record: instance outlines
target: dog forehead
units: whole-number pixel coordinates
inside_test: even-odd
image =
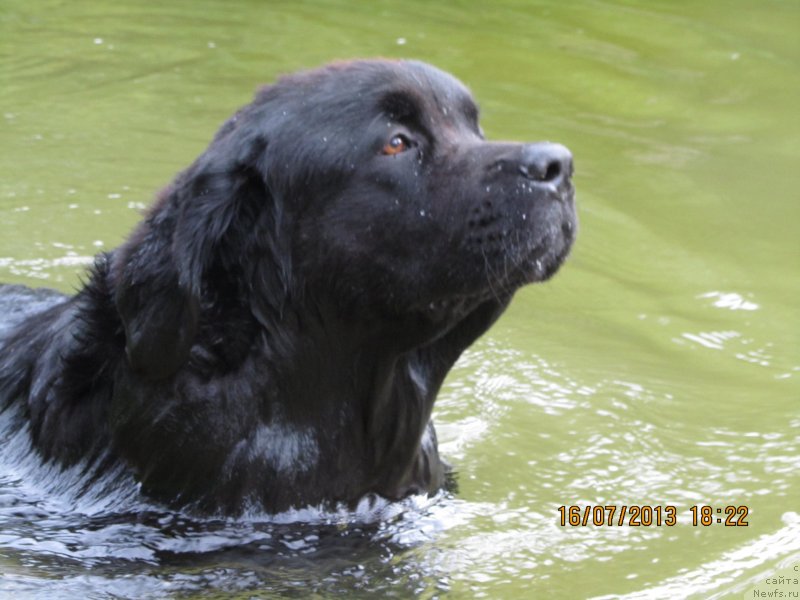
[[[465,117],[470,120],[477,117],[477,106],[468,88],[454,76],[425,63],[414,61],[401,62],[402,69],[396,84],[396,93],[404,96],[416,106],[422,120],[427,122],[428,126],[455,124]]]
[[[358,116],[371,119],[370,113],[386,111],[386,99],[403,97],[421,113],[433,116],[454,118],[461,112],[476,112],[475,104],[471,94],[464,84],[452,75],[423,62],[410,60],[361,60],[347,62],[333,63],[319,69],[297,73],[280,79],[273,87],[265,88],[265,96],[278,96],[287,105],[311,119],[317,116],[324,120],[330,119],[332,114]]]
[[[452,75],[424,62],[413,60],[379,60],[359,60],[347,62],[333,63],[315,71],[308,72],[309,78],[312,82],[316,75],[321,79],[333,80],[334,85],[338,82],[346,84],[348,89],[354,91],[365,91],[372,88],[380,90],[387,87],[398,86],[417,89],[422,92],[445,98],[467,97],[471,96],[465,85]]]
[[[472,101],[472,95],[466,86],[453,75],[426,63],[418,61],[401,61],[403,77],[411,81],[419,90],[437,101],[441,105]]]

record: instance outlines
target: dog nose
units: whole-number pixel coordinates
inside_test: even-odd
[[[526,144],[522,149],[519,170],[520,174],[526,178],[537,182],[557,184],[571,176],[573,171],[572,153],[564,146],[556,143],[542,142],[543,143]]]

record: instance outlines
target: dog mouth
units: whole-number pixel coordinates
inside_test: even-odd
[[[518,289],[529,284],[547,281],[556,274],[569,255],[577,235],[577,218],[574,199],[574,188],[568,179],[560,186],[545,190],[539,189],[537,194],[502,194],[479,199],[466,214],[463,235],[448,251],[452,258],[445,270],[437,269],[437,275],[430,280],[430,286],[423,286],[409,307],[411,311],[437,322],[451,321],[469,313],[479,305],[491,300],[503,302],[509,300]]]
[[[570,189],[553,198],[548,198],[544,209],[520,213],[512,218],[499,218],[480,230],[471,232],[468,238],[468,248],[475,258],[483,263],[483,282],[490,288],[504,288],[511,292],[523,285],[548,280],[557,272],[569,254],[577,234],[577,218],[574,205],[574,192]]]
[[[489,300],[507,301],[520,287],[529,284],[543,282],[553,277],[567,259],[575,239],[577,228],[575,217],[570,217],[549,228],[535,240],[517,238],[510,229],[486,235],[492,245],[483,248],[478,256],[472,255],[474,266],[474,283],[469,291],[463,291],[442,295],[417,305],[417,309],[433,320],[448,319],[469,313],[477,306]]]
[[[547,281],[560,269],[570,252],[576,236],[577,224],[574,218],[564,220],[555,229],[557,230],[546,237],[545,241],[534,246],[527,259],[521,263],[523,277],[527,272],[527,277],[521,284]]]

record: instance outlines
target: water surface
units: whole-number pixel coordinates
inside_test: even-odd
[[[491,139],[560,141],[575,153],[581,230],[572,259],[551,283],[521,290],[507,314],[456,366],[439,397],[435,414],[445,455],[460,472],[458,494],[367,507],[358,514],[284,515],[282,521],[199,521],[140,503],[129,490],[78,500],[66,485],[57,495],[43,493],[41,483],[60,476],[25,458],[24,440],[0,438],[0,592],[18,597],[209,597],[219,593],[289,597],[341,593],[353,597],[737,598],[772,574],[800,563],[800,250],[798,189],[800,154],[800,5],[793,1],[619,2],[272,2],[5,1],[0,12],[0,280],[73,290],[93,253],[119,245],[158,189],[202,151],[219,124],[276,75],[342,58],[376,56],[421,58],[454,73],[470,86],[481,104],[484,130]],[[675,505],[677,525],[561,527],[559,505]],[[696,505],[749,507],[748,527],[692,526],[690,508]]]

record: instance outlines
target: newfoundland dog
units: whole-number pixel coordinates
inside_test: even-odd
[[[565,260],[576,233],[571,154],[560,144],[487,143],[478,122],[478,109],[466,87],[450,75],[418,61],[352,61],[287,76],[264,88],[220,128],[207,150],[163,191],[124,245],[98,256],[83,288],[72,298],[10,285],[0,287],[5,326],[0,332],[0,410],[17,407],[17,426],[28,428],[33,448],[46,461],[103,473],[122,464],[134,474],[144,494],[171,506],[218,514],[239,514],[252,508],[274,513],[295,506],[353,504],[368,493],[394,499],[441,488],[446,470],[438,454],[431,413],[437,392],[454,361],[499,317],[520,285],[549,279]]]

